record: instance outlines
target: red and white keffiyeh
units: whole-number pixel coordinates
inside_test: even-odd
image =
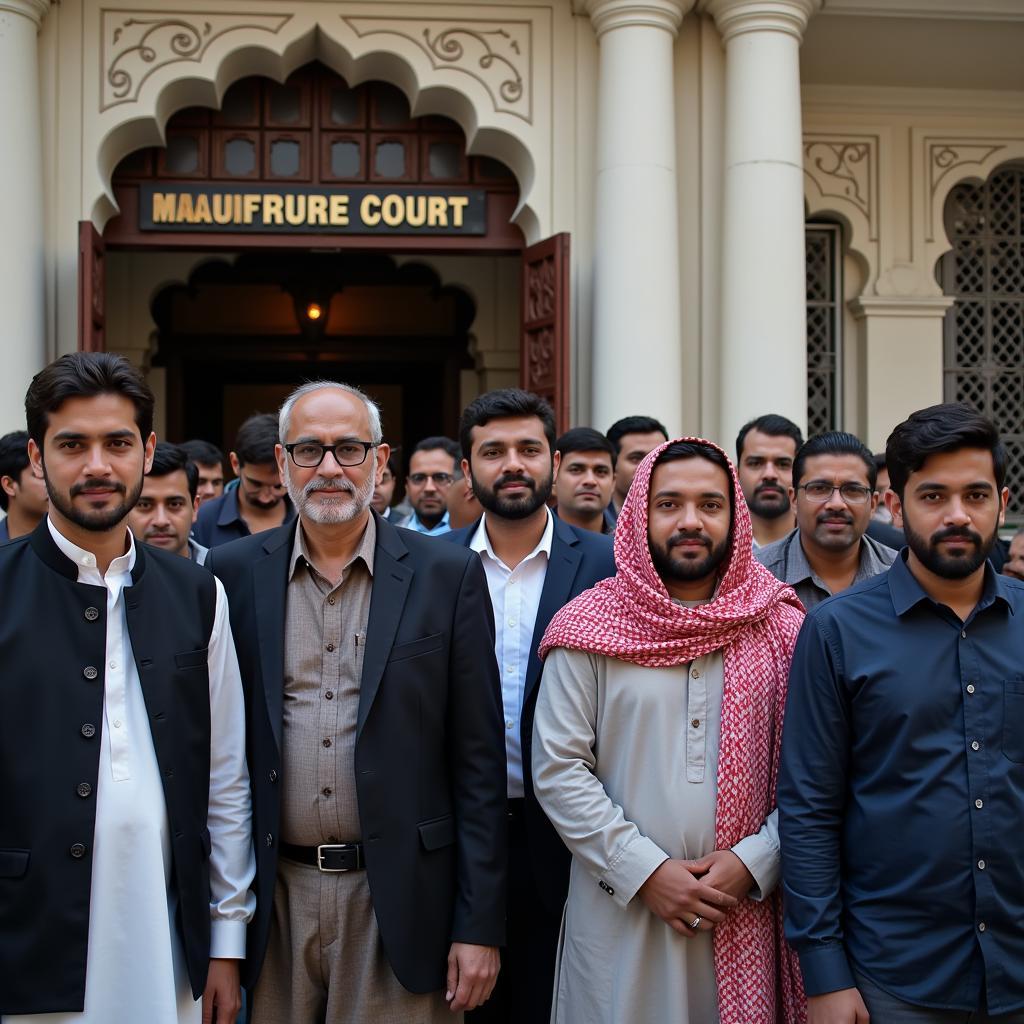
[[[750,517],[734,467],[730,464],[733,494],[732,547],[713,600],[697,607],[682,607],[673,601],[653,565],[648,544],[648,498],[654,463],[670,442],[666,442],[641,461],[617,522],[613,544],[617,574],[578,596],[553,617],[540,645],[541,658],[555,646],[580,650],[650,667],[683,664],[719,649],[723,652],[724,678],[716,812],[716,849],[727,849],[759,830],[774,806],[784,707],[790,661],[804,613],[796,594],[753,558]],[[714,930],[715,971],[721,1024],[802,1024],[806,1019],[805,999],[797,959],[783,937],[780,892],[761,902],[745,900]],[[722,450],[701,438],[680,438],[684,440]]]

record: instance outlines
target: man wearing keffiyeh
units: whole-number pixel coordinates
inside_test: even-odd
[[[794,593],[752,558],[750,517],[732,465],[720,448],[702,439],[686,438],[660,445],[641,462],[620,515],[615,537],[616,574],[573,600],[553,619],[540,647],[545,666],[535,722],[533,765],[537,797],[574,857],[562,930],[552,1024],[797,1024],[806,1018],[797,962],[782,938],[775,791],[788,668],[804,612]]]

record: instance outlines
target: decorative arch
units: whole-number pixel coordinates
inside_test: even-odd
[[[542,83],[536,57],[549,30],[542,12],[496,7],[489,19],[434,18],[392,14],[390,4],[347,5],[341,15],[333,5],[278,14],[222,13],[97,10],[96,75],[91,77],[96,116],[85,121],[85,151],[98,154],[83,183],[84,210],[100,231],[117,211],[111,180],[119,160],[138,148],[164,145],[166,122],[175,111],[190,106],[218,107],[227,87],[240,78],[257,74],[283,82],[298,66],[319,59],[355,86],[374,78],[396,85],[407,97],[413,117],[435,114],[451,118],[463,128],[469,154],[493,157],[509,167],[518,181],[521,199],[512,219],[530,243],[550,229],[550,118],[537,95]]]

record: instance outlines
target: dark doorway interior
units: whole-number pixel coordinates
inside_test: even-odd
[[[386,440],[406,450],[424,435],[457,433],[461,370],[474,366],[468,354],[468,334],[475,312],[471,298],[458,288],[442,286],[433,270],[419,263],[397,266],[393,258],[375,253],[274,252],[241,254],[234,263],[219,259],[198,267],[187,284],[165,288],[153,302],[153,315],[160,333],[154,364],[167,369],[167,430],[171,440],[200,436],[230,449],[238,425],[253,412],[275,411],[291,388],[307,380],[329,378],[360,386],[382,405]]]

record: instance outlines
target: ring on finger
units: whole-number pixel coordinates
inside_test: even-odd
[[[693,921],[688,924],[688,927],[692,930],[696,930],[702,922],[703,918],[698,914]]]

